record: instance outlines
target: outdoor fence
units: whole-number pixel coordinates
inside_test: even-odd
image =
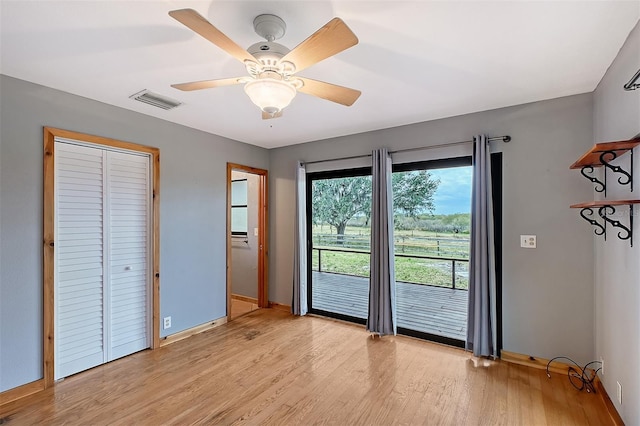
[[[449,235],[441,237],[439,236],[417,236],[402,234],[398,234],[394,236],[394,246],[396,255],[404,253],[429,256],[440,258],[445,257],[468,259],[469,255],[469,244],[470,240],[468,235],[453,236]],[[345,249],[370,250],[370,236],[365,234],[346,234],[342,235],[332,234],[313,234],[313,243],[314,247],[329,247]]]
[[[395,252],[395,265],[396,281],[407,282],[417,284],[463,289],[468,289],[468,259],[439,256],[432,256],[416,254],[401,253]],[[312,247],[312,270],[319,272],[325,272],[368,277],[370,272],[369,260],[371,251],[352,248],[318,247]]]

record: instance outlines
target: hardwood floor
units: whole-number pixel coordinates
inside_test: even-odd
[[[238,317],[253,311],[260,309],[256,303],[246,301],[232,298],[231,303],[231,318],[234,319]]]
[[[543,371],[508,363],[474,359],[464,351],[402,336],[373,338],[360,326],[317,317],[294,317],[279,310],[263,309],[245,315],[230,323],[153,351],[144,351],[68,378],[49,389],[0,408],[0,424],[138,425],[181,424],[334,424],[338,425],[441,424],[449,425],[476,424],[536,425],[583,424],[611,425],[600,396],[574,390],[565,376],[554,375],[549,380]]]

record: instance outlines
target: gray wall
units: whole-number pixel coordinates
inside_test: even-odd
[[[268,154],[266,150],[174,124],[151,117],[5,76],[0,76],[1,103],[0,108],[0,290],[0,392],[42,378],[42,178],[43,126],[50,126],[153,146],[160,148],[161,167],[160,224],[161,242],[160,279],[161,317],[172,315],[172,329],[160,331],[165,336],[226,315],[225,255],[226,249],[226,161],[268,169]]]
[[[503,321],[505,350],[549,358],[560,355],[569,356],[581,362],[591,360],[594,354],[592,309],[593,303],[592,237],[587,225],[569,205],[592,197],[592,190],[578,172],[569,170],[569,166],[592,144],[592,93],[507,108],[276,149],[270,151],[271,230],[270,237],[270,301],[291,304],[294,207],[294,175],[296,160],[308,161],[371,153],[372,149],[385,146],[395,150],[471,139],[474,134],[485,133],[495,136],[509,134],[514,138],[510,144],[495,143],[495,148],[503,151],[504,160],[503,263]],[[535,250],[519,248],[519,234],[537,234],[539,247]]]
[[[234,171],[232,173],[232,179],[247,179],[248,225],[248,234],[246,243],[240,239],[232,240],[231,266],[232,272],[232,293],[257,299],[258,295],[258,277],[257,273],[258,255],[258,236],[254,235],[254,229],[258,227],[259,187],[259,175]]]
[[[595,291],[595,311],[596,351],[597,359],[603,358],[605,363],[603,382],[608,393],[625,422],[630,425],[640,425],[640,369],[638,363],[640,359],[640,220],[634,220],[634,248],[630,247],[628,242],[618,240],[612,231],[606,242],[601,237],[595,238],[595,264],[596,268]],[[596,89],[594,97],[594,142],[625,140],[640,134],[640,90],[625,92],[623,87],[640,67],[640,24],[637,24],[623,47]],[[640,199],[640,167],[636,159],[634,173],[634,193],[629,192],[629,187],[619,187],[610,174],[607,199]],[[618,403],[616,382],[620,382],[623,387],[623,404]],[[629,170],[629,154],[619,160],[619,165]],[[629,222],[625,209],[621,222]],[[635,212],[636,219],[640,214],[640,208],[636,205]],[[634,154],[639,159],[640,149],[636,148]]]

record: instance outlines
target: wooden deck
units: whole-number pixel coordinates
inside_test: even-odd
[[[397,318],[398,326],[404,328],[437,335],[459,340],[464,340],[466,336],[466,325],[468,292],[464,290],[397,282],[396,293]],[[312,308],[367,319],[368,301],[368,278],[313,271],[313,279]]]

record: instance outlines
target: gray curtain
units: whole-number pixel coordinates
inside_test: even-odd
[[[372,156],[372,177],[371,246],[369,298],[369,308],[367,324],[367,331],[381,335],[396,334],[395,279],[394,264],[393,203],[391,179],[392,167],[391,159],[387,149],[374,150]]]
[[[466,348],[473,351],[474,356],[497,356],[496,289],[494,228],[493,223],[493,205],[491,175],[491,159],[488,141],[486,135],[474,136],[473,171],[471,229],[471,243],[469,273],[469,292],[467,337]]]
[[[306,169],[304,163],[298,162],[296,169],[295,194],[296,201],[294,231],[294,256],[293,289],[292,312],[295,315],[305,315],[307,311],[307,243],[306,214]]]

